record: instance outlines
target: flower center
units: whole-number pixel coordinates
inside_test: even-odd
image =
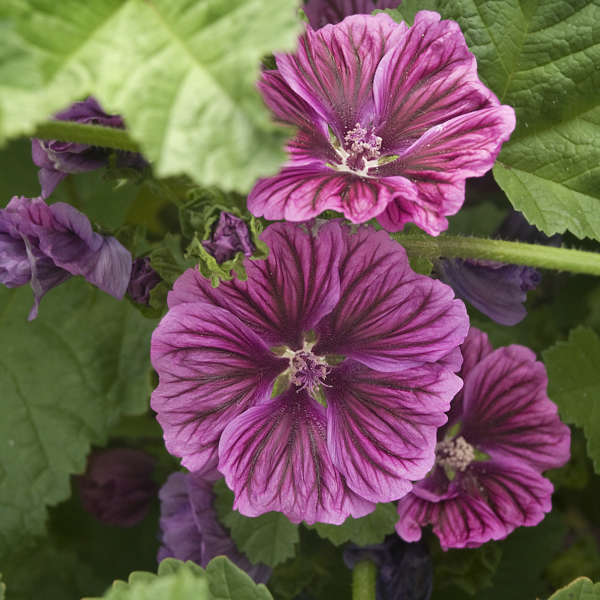
[[[324,358],[320,357],[305,349],[295,352],[289,351],[290,371],[290,382],[298,387],[298,391],[303,389],[307,389],[311,395],[315,395],[319,386],[323,384],[324,379],[329,371],[329,368]]]
[[[346,132],[343,145],[340,143],[334,134],[330,130],[330,140],[339,158],[339,163],[335,164],[327,164],[332,168],[341,171],[351,172],[363,176],[368,176],[369,169],[380,165],[382,160],[388,163],[388,157],[381,158],[381,152],[382,138],[375,134],[375,129],[372,125],[369,129],[362,127],[361,123],[356,123],[354,127]],[[391,160],[397,157],[390,157]]]
[[[453,439],[447,439],[437,443],[435,451],[436,453],[436,463],[444,469],[449,469],[453,471],[464,471],[475,458],[475,450],[461,435],[457,438]]]

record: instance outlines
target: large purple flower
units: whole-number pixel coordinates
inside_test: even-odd
[[[164,430],[167,448],[192,472],[216,463],[236,497],[235,507],[248,517],[279,510],[293,521],[341,523],[348,515],[361,516],[371,511],[376,503],[401,498],[433,465],[436,429],[446,421],[445,410],[462,383],[454,373],[460,366],[459,346],[469,327],[464,307],[445,284],[414,273],[409,267],[404,249],[383,233],[364,226],[352,235],[350,227],[332,220],[321,225],[277,223],[267,228],[261,237],[271,250],[267,261],[244,260],[248,281],[223,282],[216,290],[193,268],[179,278],[169,296],[169,310],[152,337],[152,362],[161,379],[151,399]]]
[[[60,181],[69,174],[79,173],[98,169],[107,165],[112,150],[84,144],[54,140],[32,139],[32,161],[39,167],[38,177],[42,190],[41,198],[48,198]],[[77,102],[54,116],[55,120],[70,121],[85,124],[93,124],[117,128],[124,128],[123,119],[118,115],[113,115],[105,113],[95,98],[89,96],[85,101]],[[146,164],[142,157],[137,153],[118,152],[119,165],[141,168]]]
[[[278,120],[299,127],[296,137],[288,143],[289,160],[278,175],[257,181],[247,200],[250,211],[267,219],[306,220],[328,209],[339,211],[356,224],[376,217],[385,229],[398,232],[409,221],[435,236],[448,227],[445,216],[456,213],[463,203],[465,178],[484,174],[491,167],[502,144],[508,138],[516,123],[513,109],[504,105],[478,80],[474,56],[468,50],[457,22],[441,21],[437,12],[419,11],[411,28],[383,14],[372,16],[357,15],[315,31],[308,27],[295,54],[276,55],[277,69],[264,72],[259,86],[266,102]]]
[[[338,23],[348,16],[358,14],[370,14],[377,9],[381,10],[398,7],[401,0],[309,0],[304,4],[303,9],[312,28],[317,29],[325,25]]]
[[[29,282],[34,292],[34,304],[29,316],[30,320],[37,316],[39,304],[45,293],[73,275],[80,275],[99,288],[119,299],[123,297],[129,282],[132,265],[131,254],[113,237],[106,237],[94,232],[87,217],[70,205],[63,203],[48,205],[40,198],[32,199],[21,197],[13,197],[5,209],[0,209],[0,282],[8,287],[18,287]]]
[[[474,547],[493,539],[502,539],[519,526],[536,526],[551,509],[552,484],[540,474],[547,469],[560,467],[569,459],[570,431],[559,419],[556,406],[547,397],[547,376],[544,365],[536,361],[534,353],[524,346],[514,345],[493,350],[485,334],[472,327],[462,347],[464,359],[462,371],[465,386],[453,402],[447,425],[439,429],[435,466],[425,479],[414,486],[413,491],[399,502],[397,531],[407,542],[420,539],[422,526],[431,524],[444,549],[452,547]]]
[[[171,474],[159,492],[161,504],[161,544],[157,558],[159,562],[168,557],[172,557],[184,561],[191,560],[205,568],[212,558],[221,555],[225,555],[258,582],[267,582],[272,570],[261,562],[253,566],[247,558],[240,553],[231,538],[219,522],[213,505],[215,498],[212,489],[213,480],[220,476],[213,477],[212,473],[194,474],[178,472]]]

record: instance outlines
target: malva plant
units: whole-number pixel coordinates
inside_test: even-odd
[[[600,338],[600,251],[598,84],[600,4],[593,0],[578,3],[452,0],[313,0],[90,0],[33,0],[0,8],[0,130],[3,198],[0,210],[0,383],[0,599],[136,598],[252,600],[367,600],[566,597],[573,589],[595,589],[592,579],[600,579],[597,498],[600,491]]]

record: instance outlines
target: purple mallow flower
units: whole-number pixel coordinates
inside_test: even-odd
[[[150,300],[150,293],[155,286],[162,281],[160,276],[151,266],[149,257],[138,257],[133,261],[130,280],[127,289],[127,293],[134,302],[144,305],[148,305]]]
[[[465,309],[444,283],[413,273],[401,246],[368,226],[356,230],[335,220],[319,225],[281,223],[270,225],[260,237],[271,250],[266,261],[244,261],[248,281],[231,280],[214,289],[198,271],[189,268],[176,282],[168,300],[170,309],[153,334],[151,356],[161,381],[152,396],[152,405],[165,432],[166,447],[193,472],[216,464],[236,496],[234,507],[249,517],[272,511],[282,512],[292,521],[341,523],[349,515],[360,517],[374,510],[374,503],[395,500],[411,490],[411,481],[421,479],[433,466],[436,429],[445,422],[449,402],[462,385],[455,373],[461,363],[459,347],[469,327]]]
[[[219,264],[234,258],[237,252],[241,252],[246,256],[251,256],[253,252],[253,248],[247,224],[243,220],[228,212],[222,212],[220,216],[210,240],[203,241],[202,244],[206,251],[214,257]]]
[[[151,478],[156,461],[153,457],[143,451],[125,448],[116,448],[107,450],[93,452],[89,458],[86,473],[77,479],[81,500],[84,508],[102,522],[123,527],[133,526],[142,520],[148,512],[152,501],[156,496],[158,487]]]
[[[456,294],[496,322],[508,326],[515,325],[525,318],[527,312],[523,304],[527,297],[527,292],[537,287],[541,280],[541,274],[537,269],[527,266],[501,263],[487,260],[465,259],[442,259],[436,262],[436,271],[441,279],[453,288]],[[520,212],[512,211],[503,222],[497,233],[497,237],[507,240],[514,240],[556,246],[560,245],[560,236],[548,237],[527,222]]]
[[[37,316],[39,304],[45,293],[73,275],[80,275],[99,288],[117,298],[123,298],[129,281],[132,262],[130,253],[113,237],[106,237],[94,232],[87,217],[70,205],[63,203],[48,205],[40,198],[32,199],[21,197],[13,197],[5,209],[0,209],[0,282],[8,287],[18,287],[29,282],[34,292],[34,303],[29,316],[30,321]]]
[[[270,577],[271,569],[260,563],[253,565],[237,549],[232,539],[218,521],[216,512],[213,506],[215,498],[212,489],[213,481],[219,477],[218,473],[213,477],[202,474],[194,474],[178,472],[171,474],[159,492],[161,507],[160,527],[161,531],[161,546],[158,552],[157,561],[170,557],[185,561],[190,560],[205,568],[211,559],[220,555],[226,556],[239,567],[247,572],[256,582],[263,583]]]
[[[289,159],[278,175],[259,180],[247,198],[250,212],[268,219],[307,220],[330,208],[341,213],[357,224],[376,217],[385,229],[398,232],[409,221],[435,236],[448,227],[445,216],[456,213],[463,203],[465,178],[481,175],[491,168],[503,142],[507,140],[515,125],[514,109],[504,105],[478,80],[475,59],[467,48],[457,22],[440,20],[438,13],[422,11],[416,15],[413,27],[394,22],[387,14],[350,16],[335,25],[328,25],[314,32],[309,26],[300,40],[297,54],[276,54],[277,69],[264,71],[259,86],[267,105],[279,121],[298,126],[298,134],[288,143]]]
[[[317,29],[325,25],[338,23],[348,16],[356,14],[371,14],[374,10],[378,9],[382,10],[390,8],[396,8],[400,4],[401,0],[309,0],[304,4],[303,9],[307,17],[312,28]]]
[[[398,502],[399,520],[396,527],[398,534],[407,541],[415,541],[421,538],[421,527],[431,523],[443,549],[452,548],[475,547],[488,541],[502,539],[519,526],[537,525],[551,509],[552,484],[540,474],[545,470],[562,466],[569,459],[570,433],[568,427],[560,422],[556,407],[547,396],[547,376],[544,364],[536,362],[534,353],[526,347],[514,345],[493,350],[485,334],[472,327],[462,347],[464,359],[462,371],[465,386],[453,402],[447,424],[438,431],[435,466],[425,479],[415,485],[412,492]]]
[[[112,150],[73,142],[32,139],[32,154],[33,162],[40,168],[38,174],[39,181],[42,188],[42,198],[47,199],[61,180],[69,174],[79,173],[98,169],[108,164],[108,160]],[[54,118],[58,120],[78,122],[84,124],[93,124],[117,128],[124,128],[124,122],[120,116],[105,113],[93,97],[89,97],[84,101],[75,103],[67,109],[56,114]],[[119,165],[140,168],[146,163],[137,153],[119,152]]]

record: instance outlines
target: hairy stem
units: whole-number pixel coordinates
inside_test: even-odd
[[[375,600],[376,594],[376,565],[371,561],[365,560],[356,564],[353,570],[352,583],[352,600]]]
[[[46,140],[50,139],[68,142],[73,142],[109,148],[126,151],[139,152],[139,147],[135,141],[133,141],[126,130],[98,125],[93,125],[64,121],[56,120],[54,121],[48,121],[39,125],[36,129],[32,137]]]
[[[409,234],[395,233],[390,236],[400,243],[406,250],[409,256],[418,256],[434,260],[438,258],[470,258],[490,260],[504,263],[508,263],[594,275],[600,276],[600,253],[564,248],[559,248],[541,245],[482,238],[444,235],[437,237],[432,237],[419,234]]]

